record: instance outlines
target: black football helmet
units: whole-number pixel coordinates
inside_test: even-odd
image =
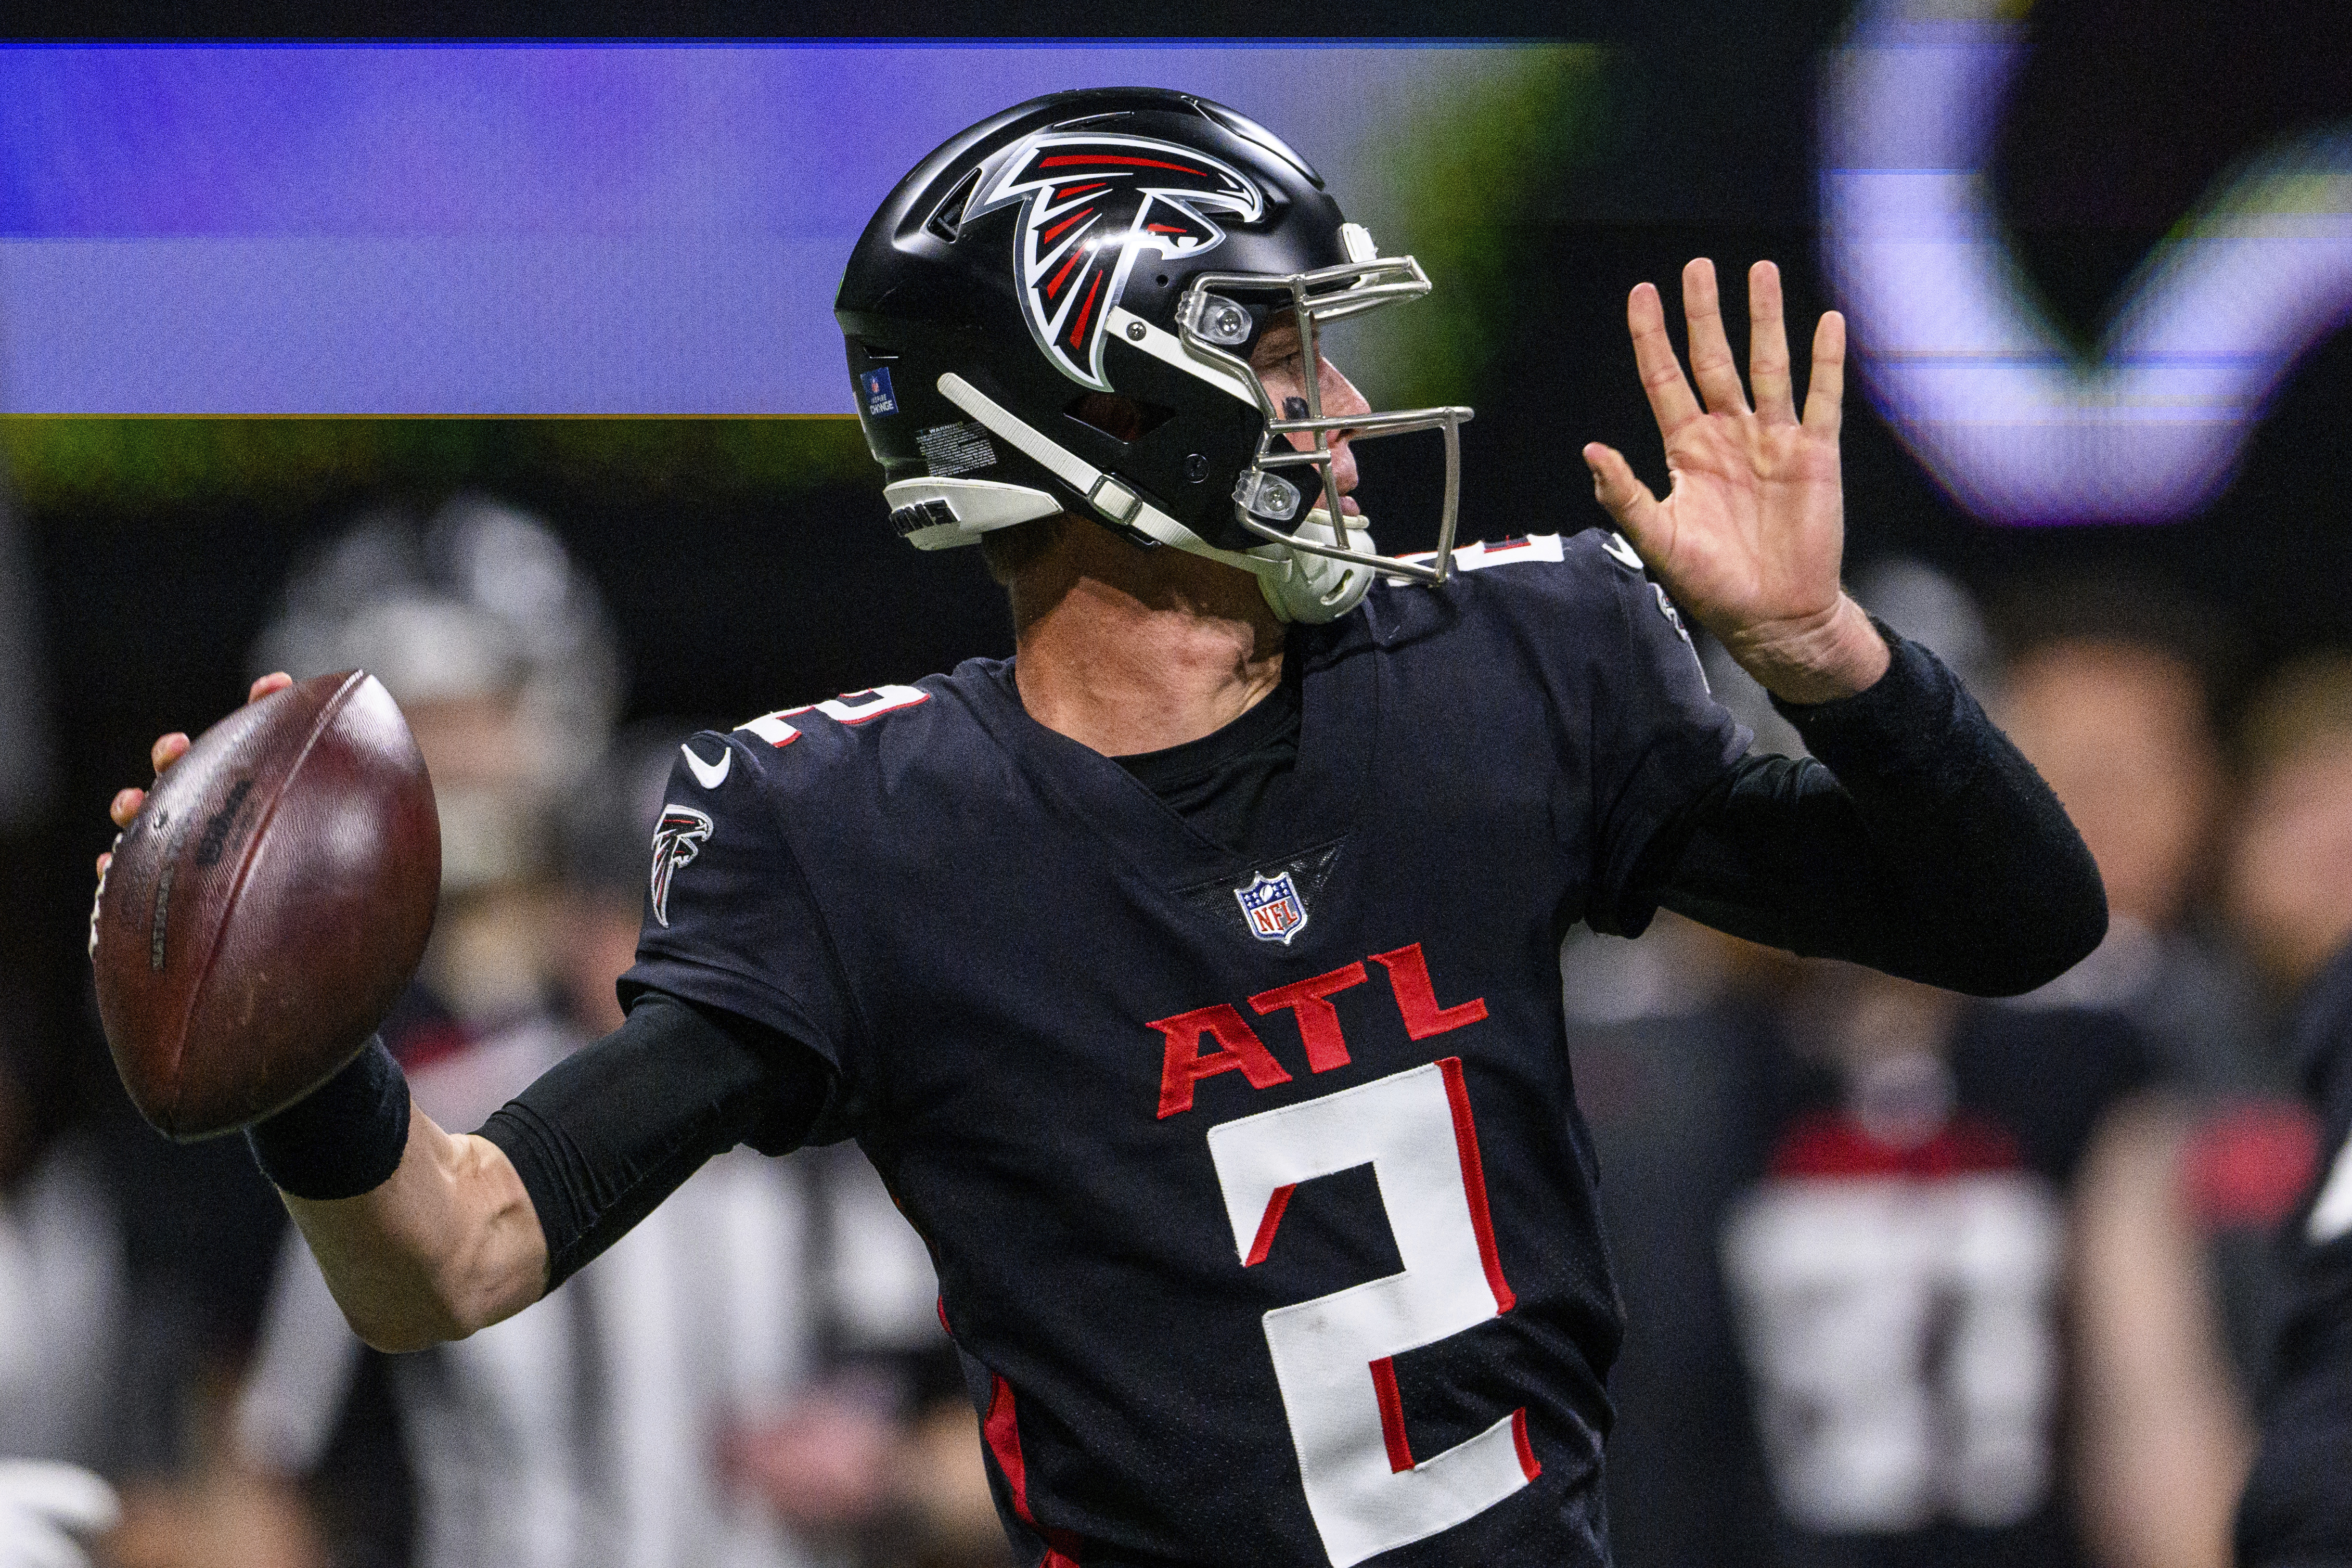
[[[1457,491],[1459,406],[1326,416],[1320,404],[1320,326],[1429,291],[1429,279],[1412,258],[1381,258],[1363,227],[1346,221],[1314,169],[1271,133],[1234,110],[1194,96],[1157,89],[1105,89],[1048,95],[1004,111],[950,139],[900,183],[865,229],[835,300],[864,432],[885,472],[894,526],[919,549],[966,545],[991,530],[1065,511],[1092,518],[1140,542],[1170,545],[1255,573],[1269,602],[1287,619],[1327,621],[1352,608],[1380,573],[1439,583],[1449,571]],[[1433,429],[1443,432],[1447,467],[1437,552],[1423,563],[1379,555],[1364,520],[1338,508],[1330,441]],[[1302,336],[1304,399],[1278,408],[1249,363],[1259,333],[1287,313]],[[1099,417],[1102,395],[1127,400],[1119,420]]]

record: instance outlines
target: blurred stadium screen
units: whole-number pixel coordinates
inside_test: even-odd
[[[1864,7],[1828,73],[1822,110],[1822,242],[1827,270],[1851,321],[1867,389],[1916,457],[1971,513],[2000,523],[2170,521],[2201,510],[2227,483],[2264,405],[2301,355],[2352,316],[2352,122],[2285,139],[2244,159],[2148,253],[2119,293],[2099,342],[2079,353],[2042,304],[1999,224],[1990,167],[2007,90],[2028,46],[2026,8],[1992,0],[1880,0]]]
[[[1445,120],[1497,94],[1517,102],[1575,48],[1506,45],[947,44],[29,47],[0,50],[0,411],[96,414],[848,414],[851,401],[830,300],[842,259],[881,194],[946,134],[1006,104],[1060,89],[1143,80],[1193,89],[1284,130],[1393,252],[1411,248],[1416,206],[1444,213],[1447,195],[1397,155],[1391,127]],[[1524,131],[1509,115],[1487,116],[1496,137]]]

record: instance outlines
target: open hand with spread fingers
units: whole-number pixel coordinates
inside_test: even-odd
[[[1811,373],[1802,418],[1797,413],[1777,267],[1759,261],[1749,270],[1749,379],[1756,399],[1751,409],[1726,333],[1712,262],[1699,258],[1684,268],[1683,290],[1696,397],[1668,339],[1660,293],[1647,281],[1633,289],[1627,311],[1638,370],[1661,432],[1672,484],[1662,500],[1636,478],[1622,453],[1597,442],[1583,448],[1600,500],[1660,583],[1766,688],[1790,703],[1818,703],[1864,690],[1883,674],[1890,658],[1885,645],[1840,584],[1843,528],[1839,452],[1845,323],[1835,311],[1823,315],[1813,336]]]

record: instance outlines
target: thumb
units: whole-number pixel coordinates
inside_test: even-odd
[[[1657,503],[1654,494],[1636,477],[1620,452],[1597,441],[1587,445],[1581,452],[1594,478],[1596,497],[1616,522],[1633,538],[1637,547]]]

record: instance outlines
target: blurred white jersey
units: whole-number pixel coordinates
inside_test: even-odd
[[[96,1463],[103,1445],[121,1351],[119,1335],[125,1297],[123,1247],[110,1202],[84,1158],[63,1148],[52,1151],[0,1204],[0,1455]]]
[[[732,1426],[781,1414],[808,1382],[821,1323],[883,1346],[936,1333],[929,1260],[864,1161],[810,1152],[774,1161],[740,1149],[712,1161],[628,1234],[548,1299],[467,1339],[389,1363],[418,1502],[416,1562],[424,1568],[792,1568],[826,1561],[728,1482],[720,1466],[720,1437]],[[362,1352],[299,1235],[289,1237],[238,1416],[239,1440],[252,1459],[289,1475],[315,1467],[331,1442]],[[580,1042],[561,1026],[538,1018],[415,1070],[410,1085],[419,1105],[441,1125],[472,1128]]]

